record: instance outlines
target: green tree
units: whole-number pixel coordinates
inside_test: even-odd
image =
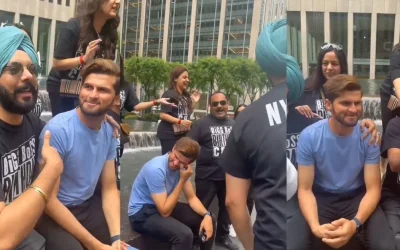
[[[240,58],[236,59],[229,59],[226,61],[228,70],[234,83],[231,84],[239,88],[239,91],[236,91],[244,102],[248,97],[252,103],[255,99],[257,93],[261,93],[267,86],[267,75],[264,73],[256,62],[249,59]]]
[[[140,83],[145,94],[144,101],[147,101],[155,98],[159,98],[159,91],[165,84],[168,80],[169,70],[169,66],[164,60],[156,58],[146,57],[130,57],[125,63],[126,68],[125,73],[127,79],[132,82],[138,82]]]

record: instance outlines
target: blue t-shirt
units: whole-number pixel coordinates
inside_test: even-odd
[[[369,138],[362,140],[362,134],[359,123],[355,126],[352,133],[348,136],[336,136],[331,130],[328,123],[328,118],[317,122],[303,130],[298,141],[296,156],[298,165],[305,166],[315,166],[314,188],[333,193],[341,193],[355,190],[365,185],[363,171],[365,164],[379,164],[380,160],[380,148],[374,145],[368,146]]]
[[[41,159],[41,149],[43,145],[43,138],[46,130],[51,131],[51,139],[50,143],[58,152],[64,164],[64,169],[61,178],[58,196],[59,201],[66,206],[77,205],[81,204],[92,197],[105,163],[110,160],[114,161],[116,154],[117,140],[113,138],[111,125],[102,122],[101,129],[97,131],[90,129],[81,122],[78,116],[76,108],[74,110],[59,114],[49,121],[42,131],[40,138],[40,154],[39,159]]]
[[[129,203],[128,211],[128,215],[131,216],[138,212],[144,205],[154,205],[154,202],[150,194],[159,194],[167,192],[168,197],[173,191],[179,182],[180,176],[180,170],[173,171],[168,168],[168,158],[169,154],[164,155],[155,157],[144,165],[137,176],[133,184],[130,198]]]

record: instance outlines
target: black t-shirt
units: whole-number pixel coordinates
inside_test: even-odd
[[[219,159],[223,152],[234,122],[233,120],[228,118],[223,120],[215,118],[210,114],[198,121],[191,129],[187,136],[195,140],[200,144],[201,148],[200,154],[196,161],[196,179],[225,180],[225,172],[219,163]]]
[[[21,195],[32,182],[36,170],[35,166],[36,166],[39,147],[39,136],[45,124],[45,123],[32,113],[28,113],[30,114],[24,115],[22,124],[17,126],[10,125],[0,120],[0,188],[0,202],[3,201],[8,204]]]
[[[287,151],[287,158],[291,161],[293,165],[297,167],[296,156],[296,151],[298,139],[302,131],[307,127],[320,120],[321,119],[313,118],[309,119],[300,114],[295,108],[298,105],[288,105],[287,126],[287,137],[286,141]]]
[[[137,104],[139,104],[139,101],[133,88],[133,85],[127,82],[125,82],[125,83],[122,87],[120,93],[121,106],[120,107],[121,110],[124,109],[128,111],[128,112],[132,112]]]
[[[120,158],[122,157],[121,146],[121,137],[119,137],[117,141],[116,155],[115,164],[117,176],[118,181],[120,178],[119,173],[121,172],[119,171],[120,165]],[[108,113],[114,120],[120,124],[120,114],[113,112],[115,111],[109,110]]]
[[[309,91],[305,91],[298,101],[295,103],[290,105],[295,107],[304,105],[308,105],[312,111],[320,116],[325,119],[330,117],[330,113],[326,110],[325,104],[321,94],[321,89],[316,89],[318,90]]]
[[[190,110],[188,97],[183,96],[179,95],[176,91],[170,89],[163,93],[162,98],[173,98],[179,101],[178,107],[174,107],[166,105],[161,105],[161,112],[166,113],[176,118],[183,120],[190,120]],[[176,137],[175,132],[174,134],[173,124],[162,120],[159,124],[157,131],[157,135],[159,139],[175,139]],[[186,133],[180,133],[180,135],[184,135]]]
[[[387,158],[388,150],[392,148],[396,148],[400,149],[400,117],[395,117],[390,120],[385,131],[383,143],[381,150],[382,157]],[[391,171],[389,162],[387,166],[386,176],[383,183],[383,190],[391,193],[396,195],[396,196],[400,197],[400,173],[394,172]]]
[[[285,141],[287,128],[286,119],[286,94],[287,88],[286,84],[281,84],[270,91],[243,110],[237,118],[233,127],[223,154],[220,159],[220,163],[228,174],[238,178],[247,179],[252,179],[252,185],[257,211],[257,219],[254,225],[254,250],[261,250],[269,249],[278,250],[286,250],[286,145]]]
[[[58,40],[54,52],[54,58],[60,60],[78,57],[85,54],[86,48],[82,48],[79,46],[80,34],[80,23],[78,19],[74,18],[65,23],[61,27]],[[73,80],[77,80],[80,72],[81,67],[80,65],[75,68],[70,70],[65,70],[57,71],[53,69],[50,72],[47,81],[47,91],[52,92],[58,92],[60,87],[61,79]]]
[[[400,78],[400,51],[395,51],[391,53],[390,58],[390,64],[389,71],[383,83],[382,84],[380,89],[382,93],[387,95],[388,96],[394,94],[393,87],[394,87],[393,82],[395,79]]]

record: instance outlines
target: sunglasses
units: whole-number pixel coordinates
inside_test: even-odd
[[[218,102],[213,102],[210,104],[214,107],[218,107],[219,103],[221,106],[225,106],[227,103],[227,101],[223,100]]]
[[[1,76],[4,72],[8,72],[10,75],[14,76],[21,77],[24,71],[25,66],[22,64],[18,62],[11,62],[2,69],[1,74]],[[37,77],[40,71],[40,67],[39,66],[34,64],[30,64],[27,68],[27,70],[33,75]]]
[[[341,51],[343,49],[342,45],[330,43],[326,43],[322,46],[321,47],[322,51],[323,50],[327,49],[332,48],[335,50]]]

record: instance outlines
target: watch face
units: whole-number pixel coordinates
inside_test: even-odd
[[[358,225],[357,228],[357,233],[361,233],[363,225],[362,227],[362,225]]]

